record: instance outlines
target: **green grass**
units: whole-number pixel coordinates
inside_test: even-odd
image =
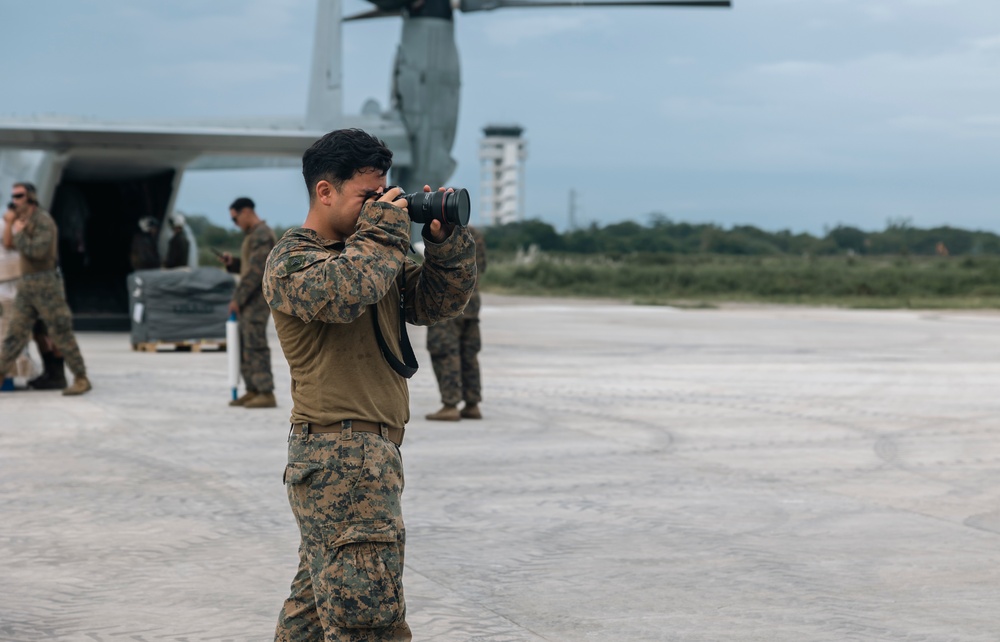
[[[726,301],[819,305],[868,308],[1000,308],[1000,257],[742,257],[727,255],[628,255],[621,257],[570,255],[544,255],[532,261],[519,261],[513,256],[492,256],[482,284],[485,291],[526,295],[620,298],[648,305],[713,306]]]

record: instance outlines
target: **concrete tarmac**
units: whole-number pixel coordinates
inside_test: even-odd
[[[412,414],[405,441],[406,596],[415,640],[480,641],[676,640],[681,641],[997,641],[1000,627],[1000,314],[732,306],[716,310],[682,310],[598,302],[486,296],[483,314],[484,420],[433,424],[422,417],[440,405],[421,329],[410,329],[422,368],[411,382]],[[224,354],[133,353],[124,334],[81,334],[79,338],[95,389],[79,399],[48,392],[0,393],[0,640],[154,641],[268,640],[296,566],[297,533],[282,485],[289,406],[289,374],[273,335],[271,343],[280,408],[272,410],[229,408]]]

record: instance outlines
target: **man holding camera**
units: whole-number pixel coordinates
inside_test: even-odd
[[[3,340],[0,356],[0,373],[6,373],[29,340],[36,320],[40,319],[45,323],[53,344],[64,356],[65,362],[75,377],[73,384],[63,390],[62,395],[78,395],[88,392],[92,387],[87,377],[84,362],[72,330],[72,316],[66,300],[62,278],[58,268],[58,231],[55,222],[49,213],[39,207],[35,186],[30,183],[20,182],[14,184],[5,219],[10,227],[14,244],[21,256],[21,279],[18,285],[9,332]]]
[[[304,225],[288,231],[270,253],[262,284],[291,373],[293,405],[285,481],[292,510],[300,530],[300,564],[277,623],[276,640],[411,640],[401,582],[405,536],[401,510],[403,475],[399,448],[409,416],[408,377],[410,351],[403,322],[427,325],[461,314],[476,283],[475,246],[466,229],[434,220],[424,225],[425,261],[421,266],[406,258],[410,244],[407,202],[399,188],[385,190],[392,154],[383,142],[361,130],[334,130],[316,142],[303,156],[303,173],[311,203]]]

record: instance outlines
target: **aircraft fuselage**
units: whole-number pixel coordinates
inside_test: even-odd
[[[79,328],[112,326],[127,327],[128,298],[125,284],[128,273],[132,271],[130,252],[133,238],[141,218],[152,217],[161,222],[161,245],[165,246],[170,234],[169,225],[162,224],[173,207],[185,166],[194,156],[180,152],[172,154],[152,153],[137,149],[126,152],[84,148],[60,152],[50,151],[0,150],[0,189],[7,190],[17,181],[29,181],[36,185],[41,206],[50,211],[59,227],[58,250],[68,300]]]

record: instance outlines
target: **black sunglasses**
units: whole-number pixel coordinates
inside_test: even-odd
[[[13,199],[19,199],[24,198],[28,195],[25,193],[19,193],[15,194],[12,194],[11,197]]]

